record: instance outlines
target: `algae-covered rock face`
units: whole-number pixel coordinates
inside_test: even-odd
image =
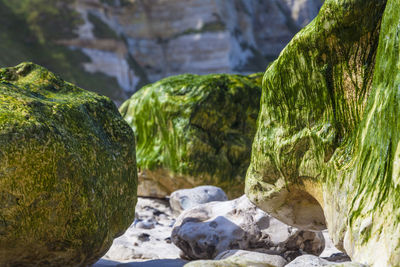
[[[327,0],[317,18],[297,35],[265,73],[258,128],[253,147],[252,160],[246,178],[246,192],[250,199],[263,209],[292,225],[315,230],[325,227],[325,218],[331,236],[337,245],[343,249],[356,261],[376,266],[400,266],[400,210],[399,206],[400,190],[398,185],[400,154],[399,118],[400,52],[398,44],[400,33],[400,6],[398,1],[354,0],[331,1]]]
[[[120,111],[123,116],[132,127],[136,135],[137,147],[137,159],[139,171],[138,195],[163,197],[178,189],[187,188],[205,184],[222,187],[229,197],[240,196],[243,192],[245,174],[250,161],[251,145],[255,132],[261,92],[261,74],[255,74],[248,76],[219,74],[202,76],[186,74],[165,79],[143,88],[135,94],[121,106]]]
[[[93,262],[104,254],[111,244],[114,237],[124,231],[133,220],[136,197],[137,176],[135,158],[134,136],[131,129],[118,113],[116,107],[108,98],[82,90],[73,85],[62,80],[42,67],[29,63],[24,63],[12,68],[0,69],[0,266],[85,266]]]

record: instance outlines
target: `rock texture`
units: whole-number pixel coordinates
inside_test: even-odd
[[[317,255],[321,253],[324,248],[324,239],[321,233],[301,231],[290,227],[275,219],[254,206],[245,196],[231,201],[215,202],[200,205],[194,208],[185,211],[178,217],[173,229],[171,237],[173,242],[183,251],[183,256],[192,259],[213,259],[220,253],[232,249],[254,250],[282,255],[288,258],[292,258],[295,253],[297,257],[303,251]]]
[[[116,107],[108,98],[88,92],[62,80],[47,70],[31,63],[24,63],[12,68],[0,69],[0,266],[74,266],[91,264],[109,248],[114,237],[126,229],[133,219],[136,200],[137,176],[135,157],[135,145],[133,131],[121,117]]]
[[[135,94],[120,107],[120,111],[124,118],[135,132],[137,148],[137,159],[139,171],[139,182],[138,195],[144,196],[164,197],[179,189],[192,187],[200,185],[212,185],[220,187],[231,197],[243,195],[245,174],[250,161],[251,145],[256,128],[256,119],[258,114],[261,89],[261,74],[253,74],[249,76],[220,74],[206,75],[202,76],[186,74],[167,78],[143,88]]]
[[[398,107],[399,67],[399,28],[400,10],[398,1],[359,1],[355,0],[335,1],[326,0],[317,18],[297,35],[265,73],[258,128],[253,147],[252,161],[247,174],[246,192],[250,199],[261,208],[287,223],[305,229],[323,229],[327,224],[331,236],[338,247],[345,250],[353,260],[375,266],[398,266],[400,259],[400,237],[398,200],[400,195],[398,186],[399,170],[399,138],[398,131],[400,111]]]
[[[133,56],[144,69],[151,81],[159,80],[164,77],[188,72],[198,74],[239,71],[252,72],[263,70],[270,60],[275,58],[293,35],[310,21],[317,14],[322,2],[317,0],[305,1],[238,1],[194,0],[184,1],[180,0],[164,1],[160,0],[142,1],[126,1],[122,4],[112,0],[107,4],[99,5],[99,1],[87,0],[77,2],[77,7],[82,14],[95,16],[117,33],[123,34],[128,54]],[[95,30],[97,25],[88,20],[85,28]],[[84,37],[97,37],[94,35],[90,36],[90,30]],[[268,24],[267,31],[261,27]]]
[[[126,231],[123,235],[114,240],[113,244],[107,253],[104,255],[103,260],[119,262],[125,262],[135,260],[174,259],[179,258],[180,251],[171,241],[171,233],[175,220],[167,200],[139,198],[136,207],[136,219]]]
[[[24,60],[30,60],[43,64],[85,88],[98,91],[111,97],[119,103],[133,92],[148,82],[154,82],[167,76],[185,73],[205,74],[221,72],[226,73],[248,73],[264,71],[269,62],[276,58],[282,49],[297,32],[315,17],[323,1],[319,0],[170,0],[65,0],[18,0],[0,0],[0,49],[10,52],[0,58],[0,65],[13,65]]]
[[[113,261],[101,259],[100,261],[96,262],[97,263],[91,266],[96,267],[162,267],[183,267],[187,262],[187,261],[180,259],[170,259],[148,260],[138,260],[126,262],[123,262]]]
[[[218,187],[212,186],[200,186],[195,188],[189,189],[184,189],[173,192],[170,197],[169,201],[171,208],[175,213],[179,215],[183,211],[192,208],[198,205],[214,201],[227,201],[228,199],[224,191]]]
[[[333,243],[328,233],[328,230],[323,230],[325,231],[322,231],[325,241],[325,246],[324,250],[319,256],[319,257],[332,262],[347,262],[351,261],[350,257],[346,254],[336,248]]]
[[[285,266],[286,267],[320,267],[325,266],[346,267],[366,267],[366,265],[358,264],[360,263],[349,262],[345,262],[337,263],[329,261],[326,260],[313,255],[304,255],[298,257],[294,260]]]
[[[220,254],[213,260],[203,260],[193,261],[186,264],[185,267],[226,267],[235,266],[268,267],[284,267],[287,262],[283,257],[276,255],[271,255],[257,252],[241,250],[230,250]]]
[[[147,198],[139,198],[135,209],[136,215],[136,219],[125,233],[120,237],[115,239],[111,248],[100,260],[93,265],[94,267],[119,266],[135,267],[150,266],[162,266],[181,267],[188,262],[178,258],[180,250],[172,243],[170,238],[172,229],[175,222],[175,218],[172,212],[167,199]],[[244,266],[266,266],[267,263],[279,263],[286,264],[286,261],[290,261],[306,252],[297,249],[299,246],[301,249],[310,248],[310,240],[303,238],[294,238],[299,242],[304,242],[303,246],[299,243],[289,246],[292,248],[297,246],[296,250],[286,250],[283,254],[286,260],[281,257],[283,256],[276,255],[279,251],[260,249],[260,252],[253,251],[231,250],[222,252],[215,257],[213,261],[193,261],[189,263],[195,265],[207,264],[221,266],[230,266],[241,263]],[[323,233],[325,240],[325,249],[320,255],[321,259],[317,257],[304,257],[305,260],[295,262],[301,266],[307,266],[313,262],[329,262],[329,264],[338,263],[350,264],[350,258],[334,248],[326,230]],[[277,232],[288,229],[292,230],[290,227],[282,228],[282,222],[278,226],[274,225],[270,226],[271,232],[275,233],[274,236],[279,236]],[[282,240],[289,234],[281,232]],[[230,256],[230,260],[224,260]],[[245,216],[246,212],[241,214]],[[275,237],[276,240],[280,239]]]

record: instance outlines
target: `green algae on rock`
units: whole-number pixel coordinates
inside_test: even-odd
[[[356,133],[351,146],[344,146],[340,152],[341,159],[348,155],[346,150],[352,149],[351,160],[341,169],[332,171],[331,176],[324,189],[329,193],[334,193],[331,186],[333,179],[339,180],[340,192],[347,188],[348,194],[345,212],[347,216],[346,227],[344,234],[344,247],[349,254],[373,266],[400,266],[400,189],[399,185],[400,177],[400,105],[400,50],[399,46],[400,38],[400,2],[395,0],[388,0],[383,17],[380,33],[378,50],[376,58],[373,82],[365,113]],[[338,205],[337,200],[326,199]],[[336,216],[332,210],[330,216]]]
[[[15,67],[0,69],[0,244],[0,266],[86,266],[102,256],[111,245],[114,237],[126,229],[134,218],[134,209],[136,202],[137,179],[134,138],[132,130],[122,118],[114,104],[108,98],[81,89],[59,78],[44,68],[31,63],[24,63]]]
[[[327,0],[316,19],[296,36],[265,73],[258,128],[253,146],[251,163],[246,178],[246,193],[258,206],[289,224],[309,229],[321,229],[327,224],[331,236],[337,245],[346,251],[353,260],[375,266],[400,266],[400,210],[399,206],[400,190],[398,186],[400,154],[399,118],[400,54],[399,46],[400,26],[400,6],[398,1]]]
[[[261,74],[254,74],[249,76],[218,74],[201,76],[197,75],[186,74],[167,78],[143,88],[136,93],[120,107],[120,112],[135,132],[137,148],[137,161],[139,173],[138,195],[164,197],[178,189],[207,184],[222,187],[229,197],[236,197],[243,194],[245,174],[250,161],[251,145],[255,132],[261,92]]]

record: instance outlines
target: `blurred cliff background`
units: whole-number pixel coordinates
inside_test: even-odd
[[[280,52],[293,36],[316,16],[324,0],[0,0],[0,67],[12,66],[24,61],[31,61],[45,66],[65,79],[87,89],[109,96],[118,104],[144,85],[168,76],[184,73],[204,74],[213,73],[241,73],[246,74],[265,70],[266,66],[278,56]]]

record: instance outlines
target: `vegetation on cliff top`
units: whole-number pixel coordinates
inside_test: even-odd
[[[76,50],[72,50],[62,45],[57,44],[57,40],[75,37],[75,29],[83,22],[80,16],[68,6],[74,1],[56,0],[0,0],[0,66],[8,66],[15,65],[23,61],[31,61],[45,66],[54,72],[61,75],[65,79],[70,81],[86,89],[94,91],[108,96],[115,100],[124,100],[123,92],[115,78],[103,74],[86,72],[83,67],[83,63],[90,62],[90,58],[81,52]]]

